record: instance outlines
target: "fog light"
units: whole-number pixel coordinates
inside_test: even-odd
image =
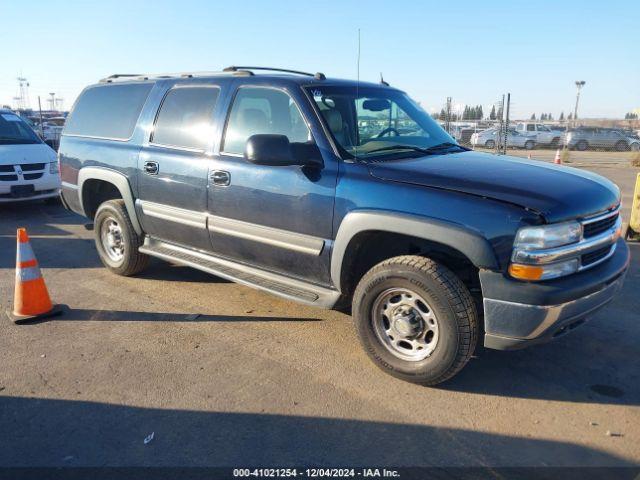
[[[532,281],[544,280],[561,277],[575,272],[579,269],[578,259],[571,259],[571,260],[545,265],[537,265],[511,264],[509,267],[509,272],[511,276],[517,279]]]

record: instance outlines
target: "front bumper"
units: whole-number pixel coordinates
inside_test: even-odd
[[[481,272],[480,277],[483,290],[484,301],[485,347],[502,350],[517,349],[548,341],[580,325],[590,316],[609,302],[622,286],[630,260],[629,250],[624,240],[619,239],[613,256],[607,261],[598,266],[586,271],[555,280],[537,283],[516,281],[496,272]]]

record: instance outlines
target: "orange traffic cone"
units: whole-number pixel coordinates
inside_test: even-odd
[[[556,152],[554,160],[554,164],[556,164],[561,165],[562,163],[560,152],[560,150],[559,148]]]
[[[62,311],[59,305],[53,305],[51,301],[43,278],[33,251],[25,228],[18,228],[17,235],[16,278],[13,312],[7,312],[10,318],[17,324],[31,321],[60,314]]]

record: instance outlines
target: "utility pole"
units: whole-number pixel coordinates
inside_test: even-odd
[[[38,97],[38,104],[39,110],[40,126],[41,138],[45,139],[44,138],[43,121],[43,120],[41,104],[41,100],[39,94]]]
[[[510,108],[510,93],[508,93],[507,96],[506,115],[505,124],[503,153],[506,155],[507,146],[508,140],[509,118]]]
[[[50,110],[53,111],[55,110],[55,92],[50,92],[49,94],[51,98],[48,100],[50,104]]]
[[[452,99],[451,97],[447,97],[445,115],[445,129],[450,135],[451,131],[451,124],[450,126],[451,118],[451,107]]]
[[[575,84],[577,88],[576,99],[574,114],[574,122],[577,127],[578,112],[578,109],[580,94],[581,89],[585,84],[586,83],[583,79],[582,81],[575,81]]]

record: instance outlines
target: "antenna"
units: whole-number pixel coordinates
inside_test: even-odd
[[[358,29],[358,38],[357,61],[357,73],[356,94],[356,98],[354,103],[356,107],[359,96],[360,71],[361,44],[360,27]],[[356,140],[355,145],[355,156],[357,161],[358,149],[358,144],[360,140],[359,137],[359,132],[357,114],[357,108],[355,116],[356,123],[355,128],[355,136]]]

